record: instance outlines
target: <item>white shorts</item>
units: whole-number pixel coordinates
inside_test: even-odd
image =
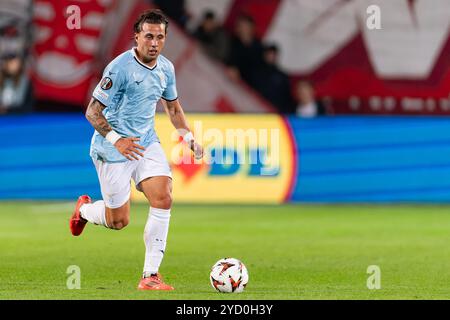
[[[156,176],[167,176],[172,178],[170,167],[160,143],[156,142],[151,144],[145,151],[143,157],[136,160],[117,163],[112,163],[104,162],[92,159],[96,168],[100,184],[102,196],[106,206],[113,209],[118,208],[125,204],[129,200],[131,193],[131,179],[134,180],[137,190],[142,191],[139,187],[139,183],[148,178]]]

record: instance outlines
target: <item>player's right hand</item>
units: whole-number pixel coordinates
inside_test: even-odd
[[[195,159],[199,160],[202,159],[203,155],[203,150],[202,146],[198,144],[198,143],[193,140],[192,139],[190,147],[194,154]]]
[[[119,152],[125,157],[129,160],[133,160],[133,157],[135,160],[139,160],[138,156],[144,157],[143,153],[138,150],[142,150],[145,151],[144,147],[134,142],[141,140],[139,138],[131,137],[127,137],[125,138],[120,138],[114,145]]]

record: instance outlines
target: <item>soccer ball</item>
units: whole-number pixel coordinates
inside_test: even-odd
[[[225,293],[239,293],[243,291],[248,283],[249,277],[247,269],[243,263],[237,259],[233,258],[225,258],[218,261],[212,266],[210,274],[210,280],[211,284],[217,291]]]

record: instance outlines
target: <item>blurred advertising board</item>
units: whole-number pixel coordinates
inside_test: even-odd
[[[234,115],[192,114],[188,116],[191,128],[196,138],[205,148],[205,155],[203,160],[199,161],[195,160],[186,144],[182,142],[166,115],[158,114],[155,121],[158,135],[172,168],[173,182],[173,198],[180,202],[231,203],[280,203],[286,200],[290,192],[295,174],[294,144],[287,124],[283,118],[277,115]],[[133,188],[132,199],[137,200],[145,200],[144,195]]]

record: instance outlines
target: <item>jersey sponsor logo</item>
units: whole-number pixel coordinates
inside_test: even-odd
[[[103,78],[100,84],[101,89],[105,90],[109,90],[112,87],[113,83],[112,79],[108,77],[104,77],[106,78]]]

